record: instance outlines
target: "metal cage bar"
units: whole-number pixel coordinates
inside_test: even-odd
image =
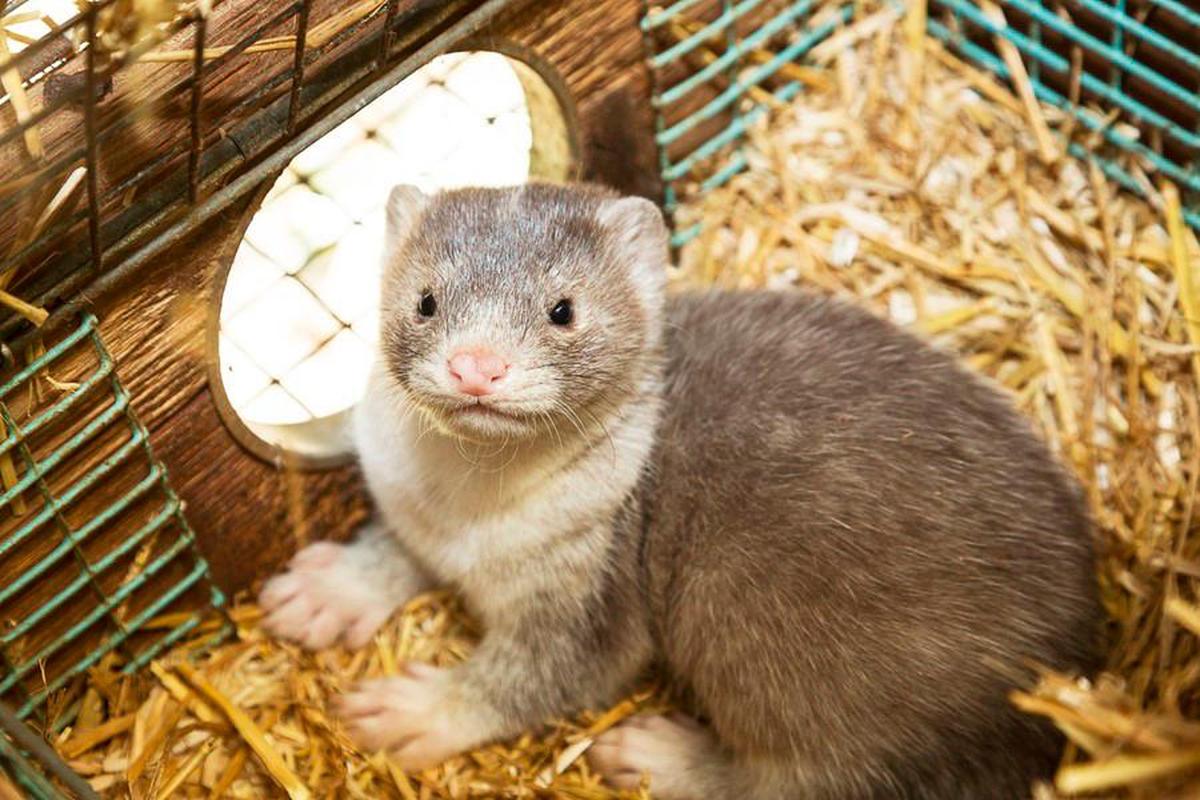
[[[300,110],[300,90],[304,80],[305,60],[311,5],[311,0],[300,0],[297,7],[297,16],[292,68],[287,121],[284,133],[285,138],[291,136],[295,130]]]
[[[1065,0],[1059,5],[1088,16],[1090,28],[1083,27],[1040,0],[998,0],[1011,19],[1003,23],[989,16],[976,0],[932,0],[926,30],[969,61],[1007,81],[1009,69],[991,47],[991,37],[1004,37],[1022,53],[1036,98],[1066,112],[1091,139],[1066,141],[1067,153],[1096,163],[1108,178],[1125,189],[1144,195],[1149,191],[1143,172],[1178,183],[1185,195],[1184,220],[1200,230],[1200,66],[1200,54],[1180,30],[1200,33],[1200,12],[1177,0],[1148,0],[1140,5],[1121,0]],[[679,0],[662,8],[646,9],[640,22],[654,76],[653,102],[667,212],[674,212],[683,198],[695,198],[723,184],[746,167],[739,145],[748,128],[769,111],[769,106],[752,101],[750,91],[768,85],[775,101],[787,101],[802,89],[798,84],[777,82],[779,71],[787,63],[798,60],[852,16],[852,4],[805,2],[777,3]],[[684,60],[723,33],[728,37],[724,50],[701,66],[685,65]],[[701,232],[699,223],[673,234],[673,245],[681,246]],[[807,23],[820,8],[838,10],[820,26]],[[759,53],[756,67],[736,69],[751,49]],[[682,22],[690,22],[686,36],[662,34]],[[1117,113],[1142,133],[1113,124],[1116,118]],[[1062,89],[1078,80],[1079,99]],[[754,22],[742,35],[730,33],[747,20]],[[736,68],[724,87],[713,85]]]
[[[194,205],[198,198],[199,166],[203,143],[201,123],[201,111],[205,73],[204,64],[204,56],[207,27],[207,18],[201,14],[196,16],[194,33],[191,95],[189,111],[190,145],[188,163],[188,201]]]
[[[0,770],[7,764],[7,771],[32,800],[66,800],[65,796],[47,777],[43,772],[53,776],[70,791],[76,800],[99,800],[99,796],[84,779],[75,773],[53,749],[18,719],[12,709],[0,702]],[[40,768],[34,766],[33,761],[39,764]]]
[[[1052,13],[1036,0],[1002,0],[1004,5],[1027,16],[1031,23],[1060,35],[1064,41],[1107,66],[1105,77],[1072,64],[1072,59],[1010,24],[999,24],[972,0],[932,0],[948,14],[940,20],[931,15],[926,30],[970,62],[1007,82],[1012,78],[1006,64],[990,47],[988,38],[998,36],[1012,42],[1030,67],[1030,85],[1036,97],[1068,114],[1098,141],[1100,147],[1073,140],[1066,143],[1070,155],[1097,164],[1107,177],[1125,189],[1145,197],[1148,190],[1144,178],[1134,173],[1133,165],[1176,182],[1185,193],[1184,219],[1194,228],[1200,229],[1200,95],[1130,53],[1143,45],[1175,65],[1176,70],[1200,86],[1200,55],[1161,30],[1134,16],[1124,0],[1112,4],[1096,0],[1069,0],[1075,7],[1111,27],[1109,42]],[[1160,10],[1200,32],[1200,15],[1172,0],[1148,0],[1150,10]],[[1114,125],[1115,117],[1096,112],[1095,107],[1123,115],[1147,137],[1138,136]],[[1066,85],[1074,77],[1083,96],[1077,100],[1051,85],[1052,78]],[[1133,95],[1129,78],[1138,79],[1165,99]],[[1196,124],[1189,128],[1167,114],[1192,115]],[[968,26],[987,35],[977,37]],[[1163,136],[1172,144],[1164,148]]]
[[[665,185],[665,209],[670,213],[677,208],[682,196],[699,196],[724,184],[746,167],[747,162],[739,147],[749,128],[769,111],[769,104],[752,98],[752,93],[769,86],[770,104],[785,103],[803,90],[800,82],[781,80],[780,73],[789,64],[799,61],[814,47],[852,18],[853,3],[832,3],[833,11],[825,20],[811,25],[813,13],[820,4],[814,0],[795,0],[783,3],[746,0],[735,4],[724,0],[716,7],[711,0],[680,0],[664,8],[645,13],[640,24],[650,52],[648,60],[654,73],[653,105],[656,111],[656,141],[659,146],[661,174]],[[691,68],[685,60],[705,45],[723,38],[723,50],[701,67]],[[694,20],[696,29],[676,41],[666,41],[658,33],[672,24]],[[673,233],[672,245],[680,247],[700,233],[699,223]],[[751,52],[764,54],[760,64],[743,68]],[[672,82],[668,73],[682,67],[683,75]],[[703,22],[702,14],[717,10],[713,19]],[[713,84],[724,76],[726,86],[714,89]],[[701,91],[711,92],[693,109]]]
[[[0,607],[5,607],[51,574],[74,574],[50,599],[27,611],[0,635],[3,671],[0,675],[0,695],[20,694],[16,715],[22,719],[39,712],[49,697],[112,651],[122,652],[124,672],[133,672],[198,626],[205,612],[198,610],[164,633],[150,635],[145,625],[195,587],[204,590],[204,607],[220,612],[226,600],[210,581],[206,562],[196,551],[194,537],[161,464],[154,457],[146,431],[137,418],[98,333],[96,318],[86,315],[77,328],[0,386],[0,415],[5,431],[0,456],[18,456],[25,473],[0,496],[0,511],[12,508],[16,497],[36,489],[43,506],[0,539],[0,559],[53,528],[59,540],[0,591]],[[82,356],[95,361],[82,381],[24,422],[19,422],[9,403],[46,371]],[[146,470],[135,482],[76,527],[68,521],[67,512],[83,495],[113,479],[121,468]],[[102,436],[120,433],[108,452],[97,452],[98,461],[57,491],[52,480],[65,465],[99,445]],[[30,441],[58,421],[86,415],[91,408],[92,416],[63,442],[39,455]],[[87,608],[34,652],[16,657],[17,644],[69,610]],[[65,653],[87,633],[99,640],[53,673],[47,673],[36,690],[23,689],[30,674],[43,671],[49,658]],[[99,552],[85,551],[104,533],[113,531],[130,509],[143,509],[146,519]],[[129,616],[123,611],[143,587],[153,594]],[[226,618],[212,641],[228,635],[233,627]],[[49,726],[67,725],[68,719],[46,720]],[[168,569],[174,566],[184,574],[168,578]],[[131,569],[144,551],[146,564]]]
[[[96,20],[98,12],[97,6],[89,6],[86,16],[86,59],[85,106],[86,168],[89,243],[93,268],[99,271],[103,269],[103,251],[101,243],[99,194],[98,185],[98,168],[99,164],[96,119]]]

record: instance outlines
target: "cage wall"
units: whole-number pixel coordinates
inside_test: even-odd
[[[1158,181],[1171,180],[1184,194],[1186,221],[1200,228],[1200,12],[1177,0],[1062,0],[1003,0],[925,0],[894,3],[896,22],[913,8],[925,13],[927,34],[1011,86],[1013,63],[1026,76],[1036,98],[1063,110],[1076,122],[1065,130],[1068,153],[1095,162],[1118,186],[1143,196],[1156,197]],[[814,76],[796,63],[849,22],[856,6],[833,0],[806,2],[682,0],[648,10],[641,22],[655,76],[656,138],[668,212],[724,183],[747,167],[739,148],[747,127],[760,121],[771,108],[797,95]],[[674,243],[682,246],[700,231],[694,225],[675,232]]]
[[[1097,163],[1111,181],[1142,196],[1155,197],[1158,181],[1173,181],[1185,196],[1185,220],[1200,229],[1200,10],[1176,0],[1062,0],[1003,0],[997,3],[974,0],[931,0],[927,31],[973,63],[1012,84],[1014,67],[1024,72],[1037,99],[1063,110],[1074,120],[1075,130],[1068,130],[1068,150],[1074,156]]]

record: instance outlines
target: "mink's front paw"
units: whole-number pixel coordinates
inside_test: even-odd
[[[481,744],[489,738],[478,714],[464,707],[451,690],[450,671],[414,662],[404,665],[402,676],[363,682],[337,702],[336,711],[356,744],[365,751],[387,750],[397,765],[406,770],[416,770],[436,765],[457,754]]]
[[[266,615],[262,624],[265,630],[277,637],[294,641],[312,650],[325,648],[340,639],[350,648],[362,648],[391,614],[395,605],[379,593],[354,561],[350,547],[321,541],[302,550],[290,561],[288,571],[272,578],[263,586],[258,601]]]
[[[714,738],[709,730],[694,720],[681,714],[635,716],[602,734],[590,749],[588,758],[599,773],[612,785],[621,789],[637,789],[644,778],[649,778],[649,787],[654,797],[666,800],[691,800],[714,796],[714,787],[707,774],[720,759]]]

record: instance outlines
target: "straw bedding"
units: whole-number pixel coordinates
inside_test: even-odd
[[[827,70],[798,73],[810,84],[797,100],[751,134],[749,171],[681,212],[680,227],[703,219],[703,232],[681,252],[677,284],[780,288],[800,285],[851,297],[954,352],[1008,390],[1086,487],[1097,522],[1098,578],[1111,620],[1111,652],[1106,673],[1092,683],[1052,673],[1012,697],[1021,709],[1050,717],[1071,740],[1055,785],[1035,787],[1039,799],[1086,790],[1125,798],[1195,797],[1200,791],[1200,719],[1197,715],[1200,527],[1194,507],[1200,473],[1200,246],[1180,220],[1178,195],[1145,174],[1149,203],[1116,192],[1096,169],[1065,156],[1057,133],[1088,143],[1059,112],[1020,99],[907,27],[894,10],[869,8],[813,55]],[[251,605],[235,610],[240,637],[187,666],[187,645],[140,678],[118,678],[110,662],[95,669],[79,720],[56,741],[59,748],[96,787],[115,797],[530,797],[603,798],[616,796],[589,771],[584,753],[593,736],[630,713],[656,704],[653,686],[610,709],[551,724],[544,732],[480,750],[423,773],[404,775],[382,756],[357,753],[325,711],[327,699],[357,678],[389,674],[403,658],[449,663],[467,656],[475,634],[450,597],[435,594],[413,601],[364,651],[306,654],[260,635]]]
[[[150,674],[132,678],[118,674],[111,663],[94,670],[78,723],[58,737],[57,749],[106,796],[142,798],[327,798],[556,797],[589,800],[617,797],[649,797],[643,792],[616,793],[602,786],[581,757],[596,735],[641,708],[655,708],[651,687],[608,709],[549,725],[545,731],[458,757],[434,769],[408,775],[395,768],[384,755],[358,753],[325,709],[328,700],[359,679],[397,674],[397,663],[413,659],[447,666],[467,656],[477,635],[452,598],[441,593],[417,597],[362,650],[352,653],[340,648],[314,654],[266,638],[257,626],[259,611],[246,605],[231,612],[238,625],[237,639],[190,663],[187,646],[152,666]],[[211,631],[199,630],[194,642],[202,642]],[[162,619],[163,627],[178,620]]]

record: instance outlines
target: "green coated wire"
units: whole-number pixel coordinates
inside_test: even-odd
[[[1102,123],[1092,115],[1073,105],[1070,100],[1041,82],[1031,84],[1038,98],[1070,113],[1086,127],[1101,134],[1106,141],[1119,149],[1139,155],[1163,172],[1187,187],[1195,188],[1200,182],[1200,178],[1194,170],[1190,170]],[[1004,79],[1009,77],[1007,67],[1000,58],[937,21],[929,20],[928,27],[930,34],[954,48],[972,62]],[[1125,189],[1141,196],[1145,196],[1145,186],[1115,160],[1088,149],[1076,142],[1070,142],[1067,151],[1076,158],[1096,163],[1107,177]],[[1200,230],[1200,208],[1193,206],[1184,210],[1184,219],[1192,227]]]
[[[1124,78],[1131,75],[1189,109],[1200,111],[1200,93],[1182,85],[1175,71],[1169,76],[1126,51],[1133,46],[1146,46],[1170,58],[1200,82],[1200,55],[1131,13],[1126,0],[1077,0],[1081,7],[1113,26],[1109,42],[1052,13],[1040,0],[1000,0],[1004,4],[1028,17],[1028,32],[994,23],[974,0],[933,0],[951,13],[960,27],[964,21],[1011,40],[1028,60],[1032,86],[1038,98],[1069,113],[1112,148],[1134,155],[1151,169],[1177,183],[1196,198],[1183,212],[1187,223],[1200,230],[1200,131],[1189,130],[1128,92]],[[688,177],[699,181],[699,195],[721,186],[744,169],[747,163],[738,146],[748,127],[767,110],[755,106],[692,147],[688,153],[668,158],[668,150],[708,121],[734,109],[748,88],[763,82],[786,62],[799,59],[810,48],[791,46],[765,66],[750,70],[698,108],[668,123],[672,111],[697,89],[739,61],[746,51],[758,48],[811,10],[810,2],[790,3],[751,30],[732,35],[726,51],[702,68],[692,71],[651,98],[656,110],[656,134],[669,211],[678,207],[676,182]],[[1188,161],[1163,152],[1119,130],[1093,112],[1078,106],[1045,82],[1047,73],[1063,78],[1072,74],[1070,60],[1044,43],[1043,28],[1112,65],[1108,81],[1084,71],[1078,77],[1084,91],[1171,137],[1192,155]],[[735,4],[723,2],[718,16],[693,34],[650,56],[650,65],[657,71],[677,62],[713,35],[734,29],[734,22],[758,5],[752,0]],[[1006,80],[1009,74],[1001,58],[930,16],[928,33],[952,46],[974,63]],[[1145,196],[1144,179],[1131,173],[1107,151],[1091,150],[1074,140],[1066,145],[1071,156],[1096,163],[1108,178],[1126,189]],[[700,0],[683,0],[642,16],[641,28],[648,33],[697,7]],[[1194,27],[1200,26],[1200,12],[1177,0],[1147,0],[1148,4]],[[672,244],[678,247],[700,234],[699,223],[673,233]],[[791,99],[801,88],[790,84],[775,92],[776,99]],[[733,148],[723,164],[711,164],[709,160],[725,148]]]
[[[144,631],[146,624],[196,588],[206,588],[205,605],[224,619],[205,644],[214,644],[232,633],[233,625],[223,611],[227,599],[212,583],[207,563],[197,552],[193,534],[161,463],[155,458],[148,437],[116,375],[111,357],[100,340],[96,318],[87,314],[75,330],[0,385],[0,416],[5,434],[0,453],[17,455],[24,467],[24,475],[0,496],[0,510],[26,491],[36,491],[42,498],[41,508],[0,541],[0,558],[50,524],[62,534],[57,543],[0,589],[0,604],[9,603],[50,575],[75,570],[75,576],[42,605],[0,633],[0,696],[21,698],[13,714],[19,720],[39,713],[49,697],[106,655],[119,650],[123,656],[121,670],[132,674],[198,628],[207,612],[196,610],[170,629],[132,647],[132,637]],[[86,342],[94,352],[97,364],[83,380],[23,425],[17,422],[6,403],[8,397]],[[75,527],[68,524],[63,512],[119,468],[135,463],[145,463],[145,474],[116,500]],[[0,759],[31,797],[55,800],[61,797],[44,778],[45,760],[19,751],[0,735]],[[125,440],[65,488],[53,490],[47,477],[66,466],[76,454],[102,440],[118,425],[124,428]],[[137,503],[156,502],[158,507],[139,527],[101,555],[89,557],[82,548]],[[60,419],[89,414],[86,424],[47,454],[36,458],[28,443],[31,436]],[[73,620],[69,628],[28,656],[17,659],[13,652],[18,640],[35,632],[39,624],[64,614]],[[88,633],[102,630],[101,640],[48,681],[40,678],[40,667]],[[101,578],[153,543],[156,557],[110,591]],[[45,725],[50,731],[66,726],[77,711],[77,704]],[[98,414],[83,404],[107,389],[109,400]],[[176,576],[146,597],[151,581],[172,571]],[[126,619],[123,610],[137,595],[136,612]],[[38,688],[31,693],[25,683],[39,673]]]

